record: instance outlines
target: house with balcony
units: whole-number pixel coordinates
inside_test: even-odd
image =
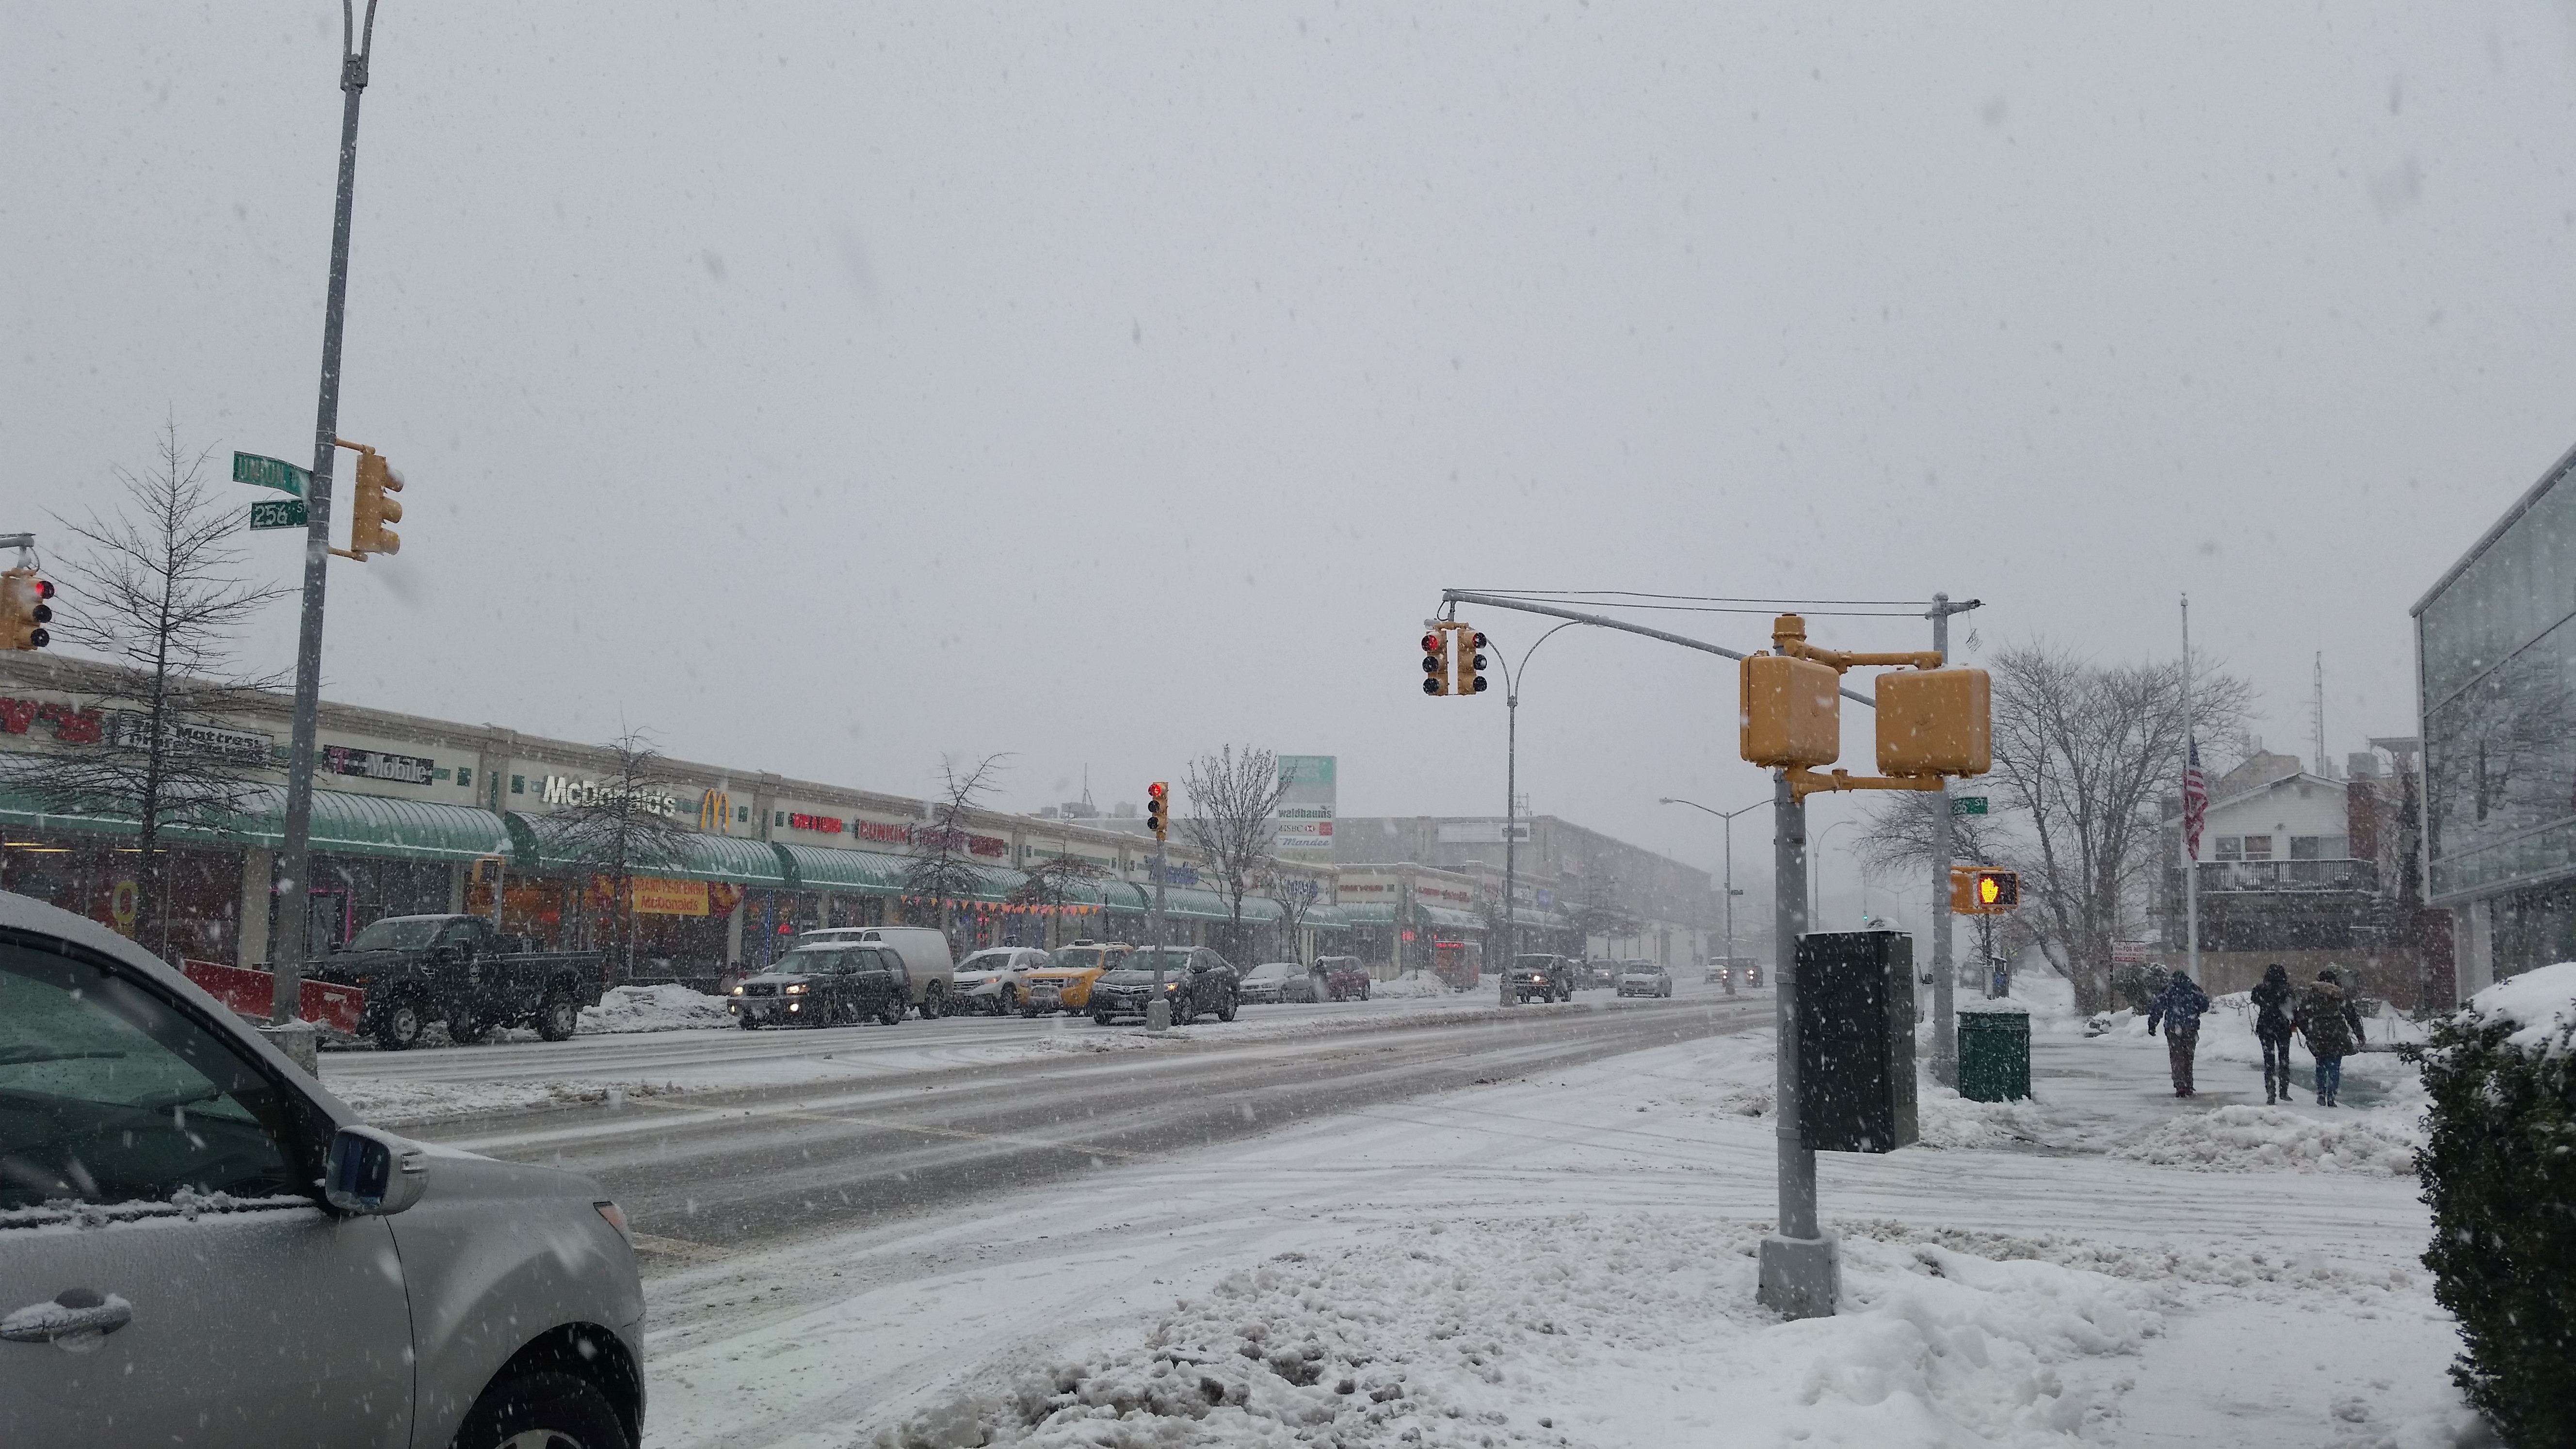
[[[2420,1000],[2447,1000],[2449,989],[2448,920],[2424,908],[2415,863],[2421,816],[2415,740],[2390,738],[2348,758],[2341,778],[2315,773],[2293,756],[2258,752],[2212,783],[2197,873],[2200,975],[2212,994],[2250,989],[2268,964],[2279,963],[2299,982],[2333,966],[2356,992],[2412,1009]],[[2183,966],[2186,915],[2178,797],[2167,804],[2163,880],[2158,905],[2165,966]]]

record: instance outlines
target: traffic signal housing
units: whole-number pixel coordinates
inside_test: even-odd
[[[1983,867],[1952,867],[1950,909],[1954,914],[1983,915],[2008,913],[2019,907],[2018,875],[2015,871]]]
[[[1482,672],[1487,662],[1484,650],[1487,644],[1486,635],[1459,625],[1456,629],[1456,692],[1464,696],[1485,691],[1489,685]]]
[[[402,491],[404,480],[383,456],[369,449],[360,453],[353,499],[350,553],[357,556],[399,553],[400,535],[386,526],[403,518],[401,503],[388,495]]]
[[[1840,756],[1840,675],[1833,667],[1812,660],[1776,654],[1756,654],[1740,661],[1740,752],[1742,759],[1765,768],[1829,766]]]
[[[1423,693],[1438,696],[1450,693],[1449,635],[1445,628],[1435,627],[1426,631],[1420,640],[1423,653]]]
[[[1981,669],[1945,667],[1927,670],[1897,670],[1876,679],[1876,757],[1878,770],[1886,776],[1975,776],[1991,770],[1991,712],[1989,675]]]
[[[1168,827],[1168,784],[1157,780],[1147,787],[1147,822],[1155,839],[1160,843],[1166,838]]]
[[[42,649],[50,645],[50,634],[43,626],[54,618],[48,602],[55,592],[51,583],[40,578],[33,568],[19,567],[0,572],[0,644],[14,650]]]

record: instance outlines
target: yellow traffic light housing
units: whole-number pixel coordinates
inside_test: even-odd
[[[1892,672],[1876,679],[1876,759],[1878,771],[1887,776],[1974,776],[1991,770],[1991,712],[1989,675],[1981,669],[1942,668]]]
[[[33,568],[21,567],[0,571],[0,645],[12,650],[38,650],[50,645],[50,634],[43,626],[54,617],[47,601],[54,595],[53,585],[39,577]]]
[[[1489,685],[1482,672],[1487,662],[1483,652],[1487,643],[1486,636],[1462,624],[1453,623],[1456,679],[1456,694],[1467,695],[1484,692]]]
[[[1157,781],[1149,784],[1147,791],[1147,822],[1156,840],[1160,842],[1166,838],[1168,827],[1168,786],[1166,782]]]
[[[363,561],[373,554],[397,554],[401,537],[386,525],[403,518],[402,504],[388,495],[403,491],[403,476],[371,447],[337,438],[336,445],[359,453],[351,502],[351,544],[347,550],[331,549],[334,554]]]
[[[1839,675],[1832,667],[1809,660],[1761,653],[1740,661],[1740,751],[1743,759],[1765,768],[1826,766],[1838,759],[1840,746]]]
[[[2004,914],[2019,908],[2018,874],[2014,871],[1983,867],[1952,867],[1950,877],[1951,889],[1950,908],[1953,914],[1979,915]]]
[[[1426,695],[1440,696],[1450,693],[1450,671],[1448,631],[1435,625],[1421,637],[1423,679],[1422,688]]]

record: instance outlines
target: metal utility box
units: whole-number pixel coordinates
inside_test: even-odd
[[[2009,1000],[1963,1003],[1957,1011],[1958,1089],[1963,1099],[1996,1102],[2030,1098],[2030,1038],[2028,1009]]]
[[[1743,759],[1763,767],[1809,767],[1833,764],[1840,752],[1840,676],[1833,668],[1810,660],[1760,653],[1740,662],[1740,752]]]
[[[1815,1151],[1888,1152],[1918,1141],[1914,1040],[1915,1012],[1911,938],[1891,931],[1806,934],[1798,939],[1795,960],[1795,1009],[1798,1053],[1799,1129],[1805,1147]]]
[[[1890,671],[1876,679],[1876,761],[1882,774],[1891,776],[1975,776],[1991,769],[1991,715],[1989,675],[1981,669],[1945,668],[1921,671]]]

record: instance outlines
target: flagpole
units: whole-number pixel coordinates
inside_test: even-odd
[[[2202,971],[2198,959],[2197,858],[2197,831],[2193,822],[2191,802],[2186,797],[2184,827],[2181,833],[2186,911],[2186,972],[2197,983]],[[2188,596],[2186,592],[2181,599],[2183,701],[2186,727],[2186,794],[2188,798],[2188,777],[2200,769],[2197,755],[2189,637]]]

